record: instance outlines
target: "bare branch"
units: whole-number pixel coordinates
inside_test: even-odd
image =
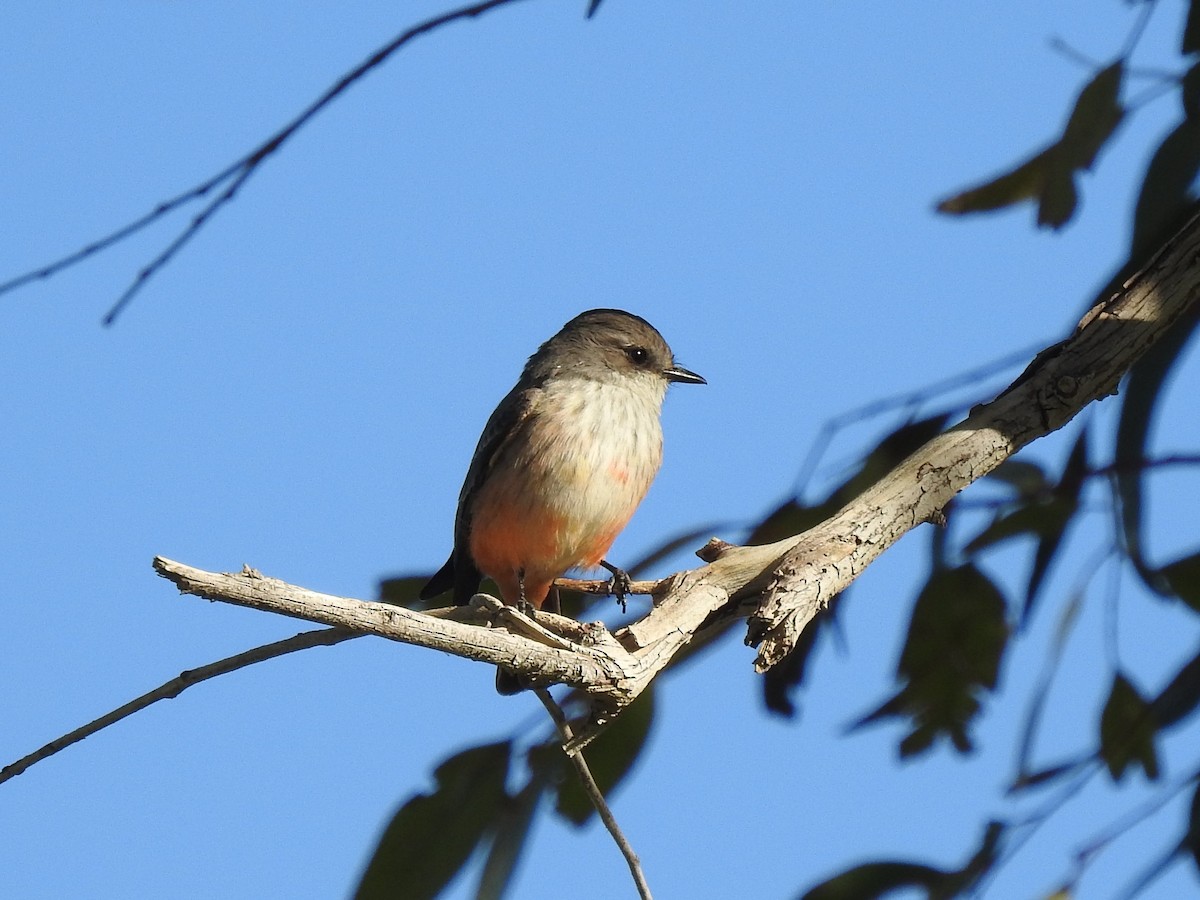
[[[20,774],[33,765],[160,700],[175,698],[188,688],[203,681],[261,662],[299,650],[317,646],[329,646],[363,635],[344,629],[332,628],[306,632],[217,661],[192,670],[188,670],[153,690],[77,729],[51,742],[0,770],[0,784]]]
[[[574,767],[587,796],[627,862],[641,900],[652,900],[651,893],[638,857],[632,846],[620,828],[589,768],[576,742],[572,727],[567,721],[564,714],[547,689],[537,688],[535,692],[553,720],[560,736],[564,752]]]
[[[501,628],[479,627],[499,618],[515,623],[527,618],[514,610],[504,610],[499,602],[480,594],[476,605],[440,611],[441,615],[417,612],[396,606],[318,593],[265,576],[249,567],[237,574],[207,572],[159,557],[152,562],[157,572],[175,583],[181,592],[379,636],[509,668],[527,675],[534,684],[562,683],[594,686],[621,679],[622,669],[617,659],[628,655],[601,626],[592,646],[575,645],[574,651],[542,642],[538,625],[564,618],[538,612],[536,621],[519,628],[521,635]],[[581,624],[566,619],[575,630]]]
[[[956,394],[966,387],[975,385],[1023,362],[1042,347],[1039,342],[976,367],[938,380],[919,388],[877,399],[834,416],[823,423],[801,465],[796,481],[798,492],[803,492],[815,473],[819,463],[837,434],[852,425],[895,411],[903,411],[911,415],[933,398],[952,392]],[[952,408],[965,408],[965,401],[959,401],[960,405]]]
[[[185,592],[365,632],[503,666],[538,686],[559,682],[578,688],[592,700],[590,719],[574,728],[570,751],[585,745],[662,671],[701,629],[734,615],[749,615],[748,642],[760,647],[755,666],[761,673],[784,659],[816,612],[904,534],[923,522],[932,521],[956,494],[1028,443],[1061,427],[1089,403],[1112,394],[1124,373],[1194,302],[1200,253],[1200,217],[1196,218],[1119,293],[1090,311],[1069,338],[1039,353],[1023,374],[993,402],[975,408],[965,421],[933,439],[824,523],[800,535],[767,545],[742,547],[713,541],[701,552],[708,564],[649,585],[655,604],[645,617],[611,634],[601,623],[585,624],[540,612],[530,619],[484,595],[476,595],[473,608],[430,615],[381,604],[322,595],[267,578],[250,569],[236,575],[206,572],[159,558],[153,566]]]
[[[201,211],[176,238],[147,265],[140,270],[135,278],[102,319],[102,325],[111,326],[117,317],[150,278],[171,261],[174,257],[199,231],[216,211],[231,200],[257,167],[257,163],[238,169],[228,187],[206,206]]]
[[[46,265],[22,274],[0,284],[0,296],[34,281],[48,278],[65,269],[69,268],[141,231],[158,220],[191,201],[203,197],[220,184],[229,179],[244,166],[245,160],[240,160],[205,181],[175,197],[161,203],[148,213],[75,252]]]
[[[561,682],[581,689],[594,704],[587,725],[575,728],[577,747],[583,747],[622,709],[632,702],[697,632],[707,617],[729,601],[730,589],[723,582],[744,583],[741,566],[724,561],[668,580],[669,590],[649,616],[632,627],[609,633],[602,623],[582,623],[541,611],[527,616],[484,594],[475,595],[471,606],[422,613],[390,605],[318,593],[265,576],[249,567],[238,573],[208,572],[159,557],[153,563],[156,571],[176,584],[181,592],[379,636],[501,666],[515,672],[535,687]]]
[[[1200,258],[1200,217],[1193,218],[1121,291],[1088,312],[1070,337],[1040,353],[1017,381],[992,402],[976,408],[963,422],[928,442],[884,478],[830,519],[791,544],[767,587],[760,607],[750,618],[747,642],[760,648],[755,665],[761,673],[779,662],[793,649],[801,632],[816,612],[855,578],[875,558],[908,531],[942,509],[959,492],[1026,445],[1064,426],[1089,403],[1114,393],[1121,378],[1143,353],[1192,307],[1197,296],[1197,262]]]
[[[431,18],[398,35],[344,75],[296,117],[255,149],[200,184],[156,206],[153,210],[79,250],[0,284],[0,295],[34,281],[48,278],[134,235],[190,202],[201,198],[228,182],[227,187],[192,219],[168,246],[141,270],[102,320],[104,325],[111,325],[117,316],[155,274],[168,264],[210,219],[214,214],[231,201],[244,183],[265,160],[275,153],[301,128],[352,85],[413,39],[457,20],[478,17],[495,8],[512,3],[518,0],[485,0]]]

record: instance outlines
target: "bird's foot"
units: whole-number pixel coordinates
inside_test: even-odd
[[[623,613],[627,611],[626,596],[631,591],[632,580],[627,572],[601,559],[600,565],[611,573],[611,577],[608,584],[608,592],[617,599]]]
[[[533,614],[534,608],[528,599],[526,595],[524,579],[525,575],[525,571],[523,568],[518,570],[517,574],[518,578],[518,596],[516,606],[517,611],[524,615],[529,616]]]

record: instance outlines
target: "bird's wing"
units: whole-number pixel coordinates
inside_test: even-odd
[[[539,391],[519,383],[493,411],[486,424],[475,451],[460,494],[455,525],[454,548],[448,561],[430,580],[421,591],[421,598],[429,599],[453,587],[455,604],[465,604],[477,590],[482,576],[469,555],[469,538],[471,523],[471,502],[504,449],[533,413]]]

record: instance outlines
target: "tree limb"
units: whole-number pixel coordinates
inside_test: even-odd
[[[575,735],[562,710],[548,691],[538,687],[536,694],[551,717],[559,733],[564,752],[575,769],[584,790],[626,861],[641,900],[652,900],[652,896],[639,858],[617,822],[590,770],[580,748],[575,746]]]
[[[940,511],[955,495],[1031,442],[1062,427],[1091,402],[1115,393],[1120,379],[1146,350],[1179,320],[1200,295],[1200,217],[1194,218],[1115,294],[1089,311],[1067,339],[1041,352],[1014,384],[993,401],[975,408],[967,419],[927,443],[833,517],[796,540],[790,539],[774,546],[788,545],[764,589],[762,602],[749,619],[747,643],[759,647],[755,668],[762,673],[781,661],[795,645],[803,629],[820,608],[855,579],[868,564],[904,534]]]
[[[699,554],[709,563],[650,585],[655,605],[645,617],[611,634],[599,623],[583,624],[541,612],[530,618],[477,594],[472,608],[432,615],[381,604],[328,596],[266,578],[250,569],[236,575],[205,572],[158,557],[154,568],[188,593],[348,628],[504,666],[539,686],[562,681],[584,692],[593,700],[590,719],[577,727],[569,751],[586,745],[610,719],[631,703],[715,615],[749,615],[747,643],[759,647],[755,667],[762,673],[785,658],[817,611],[859,575],[881,553],[918,524],[936,519],[950,499],[1027,444],[1062,427],[1091,402],[1112,394],[1128,369],[1200,296],[1200,217],[1196,217],[1116,294],[1090,311],[1067,339],[1041,352],[1019,378],[993,401],[975,408],[966,420],[931,440],[828,520],[803,534],[762,546],[736,546],[715,540]]]
[[[160,700],[177,698],[183,691],[203,681],[292,652],[317,646],[330,646],[352,638],[361,637],[360,633],[335,628],[303,632],[286,639],[257,647],[239,654],[193,669],[185,671],[175,678],[79,728],[50,742],[32,753],[0,769],[0,784],[18,775],[33,765]]]

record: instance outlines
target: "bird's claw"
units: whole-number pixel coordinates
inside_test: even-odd
[[[627,611],[626,596],[631,592],[632,580],[627,572],[601,559],[600,565],[610,572],[611,577],[608,583],[608,593],[616,598],[621,607],[623,613]]]

